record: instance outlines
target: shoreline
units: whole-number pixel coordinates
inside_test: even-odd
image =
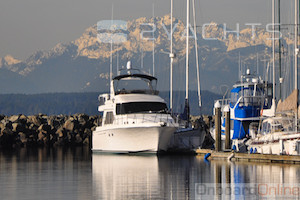
[[[42,147],[46,146],[50,147],[57,146],[77,146],[84,145],[89,146],[91,142],[92,131],[96,128],[99,120],[99,116],[89,116],[85,114],[63,115],[57,115],[49,116],[42,114],[26,116],[22,114],[9,116],[0,115],[0,149],[16,148],[21,147]]]
[[[91,147],[92,131],[94,131],[101,119],[99,115],[90,115],[79,113],[78,114],[68,115],[49,115],[44,114],[30,115],[27,116],[22,114],[8,116],[4,115],[0,115],[0,149],[7,149],[29,147],[49,147],[62,146],[66,147],[77,146],[86,146]],[[213,118],[209,116],[204,115],[200,116],[191,116],[191,122],[196,129],[199,125],[207,129]]]

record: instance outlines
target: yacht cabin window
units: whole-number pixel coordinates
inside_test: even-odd
[[[122,114],[142,113],[167,113],[168,110],[166,105],[165,103],[157,102],[132,102],[128,103],[118,104],[116,106],[116,113],[117,115]]]
[[[114,117],[113,112],[107,112],[105,118],[104,124],[112,124],[114,119]]]
[[[100,111],[98,121],[97,122],[98,126],[102,126],[102,122],[103,118],[104,114],[103,116],[104,112],[102,111]]]
[[[231,93],[231,104],[234,106],[238,100],[239,96],[239,94],[235,92]]]

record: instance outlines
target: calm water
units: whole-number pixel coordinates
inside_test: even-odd
[[[30,150],[22,149],[17,151],[0,153],[0,200],[13,199],[19,200],[26,199],[78,199],[82,200],[97,199],[193,199],[254,199],[252,198],[274,199],[276,194],[277,199],[299,199],[300,168],[296,165],[264,164],[235,163],[227,162],[204,162],[203,157],[191,156],[180,156],[130,155],[91,154],[89,150],[85,148],[64,149],[60,148],[51,150],[43,149]],[[237,186],[241,189],[250,188],[259,195],[254,196],[252,192],[242,194],[238,192],[228,195],[226,187],[233,188]],[[278,190],[282,189],[290,188],[299,190],[298,194],[294,190],[284,197],[281,193],[276,193],[275,183]],[[223,183],[225,190],[219,190],[216,183]],[[261,191],[257,191],[257,185],[251,186],[257,183],[262,184]],[[219,191],[220,196],[213,196],[215,191]],[[269,193],[262,189],[270,189]]]

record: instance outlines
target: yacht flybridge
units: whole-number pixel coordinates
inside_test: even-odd
[[[103,116],[102,121],[93,133],[93,151],[104,151],[120,153],[141,152],[149,152],[166,151],[171,138],[173,134],[178,127],[178,125],[174,120],[169,113],[166,103],[162,98],[158,96],[158,92],[156,88],[157,79],[153,76],[141,73],[139,70],[132,69],[129,61],[127,64],[127,73],[119,75],[112,79],[110,89],[110,94],[103,94],[99,96],[99,100],[100,104],[98,110]]]

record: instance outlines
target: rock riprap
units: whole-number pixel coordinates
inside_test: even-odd
[[[20,114],[21,115],[5,116],[0,114],[0,147],[3,148],[22,147],[35,146],[46,146],[65,145],[69,146],[76,145],[89,145],[91,140],[92,131],[96,128],[99,120],[99,116],[89,116],[85,114],[63,115],[49,116],[42,114],[27,116]]]

